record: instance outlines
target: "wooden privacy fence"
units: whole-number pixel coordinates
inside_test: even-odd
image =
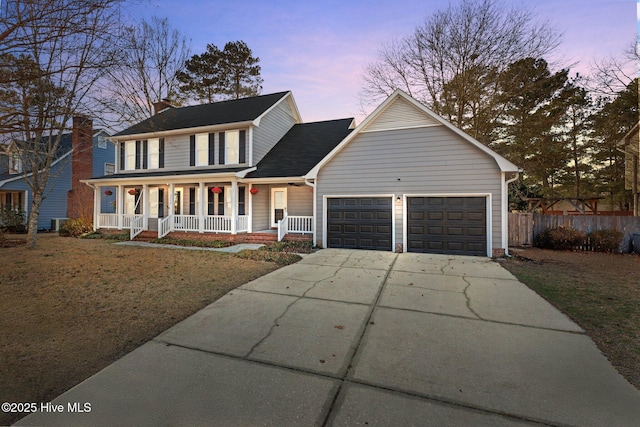
[[[631,252],[631,242],[634,234],[640,235],[640,217],[620,216],[605,216],[597,215],[593,216],[553,215],[547,215],[528,213],[510,213],[508,234],[509,246],[514,247],[531,247],[536,236],[545,229],[563,226],[587,233],[598,230],[618,230],[624,234],[623,241],[621,247],[623,253]]]

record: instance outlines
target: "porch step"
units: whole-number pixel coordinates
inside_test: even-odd
[[[247,234],[237,235],[236,241],[243,243],[266,244],[278,241],[277,240],[277,233],[245,233]]]
[[[158,237],[158,232],[156,231],[142,231],[139,235],[134,238],[134,241],[145,242],[150,242]]]

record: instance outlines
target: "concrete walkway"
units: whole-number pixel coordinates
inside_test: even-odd
[[[580,328],[490,259],[324,249],[288,266],[244,285],[129,354],[53,401],[64,409],[62,413],[36,413],[19,422],[25,425],[220,426],[287,425],[384,426],[425,425],[506,426],[510,425],[637,426],[640,419],[640,392],[623,379]],[[68,403],[90,403],[90,412],[70,413]]]
[[[255,250],[265,245],[262,244],[253,244],[249,243],[237,244],[225,247],[218,248],[191,246],[183,246],[166,244],[162,244],[140,241],[125,241],[115,243],[116,245],[131,246],[154,247],[172,249],[179,249],[199,251],[211,251],[233,253],[241,252],[241,250],[248,249]]]

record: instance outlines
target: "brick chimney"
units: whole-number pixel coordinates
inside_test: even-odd
[[[72,143],[72,168],[71,189],[67,195],[67,218],[93,218],[93,209],[94,205],[93,198],[93,190],[85,184],[80,182],[80,180],[88,179],[92,177],[93,155],[93,129],[92,120],[85,116],[73,116]]]
[[[153,105],[154,111],[154,115],[160,113],[160,112],[173,107],[170,100],[167,98],[165,98],[160,101],[154,102]]]

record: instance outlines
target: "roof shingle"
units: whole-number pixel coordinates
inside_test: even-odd
[[[288,132],[265,156],[257,165],[257,170],[248,174],[246,178],[297,177],[305,175],[352,131],[351,126],[353,118],[300,124],[294,125]]]
[[[200,127],[242,122],[254,120],[290,92],[281,92],[272,94],[206,104],[167,109],[114,135],[115,137],[122,136]]]

